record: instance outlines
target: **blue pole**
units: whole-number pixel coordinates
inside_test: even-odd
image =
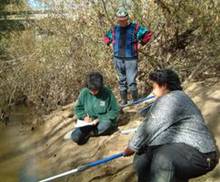
[[[112,160],[123,156],[125,154],[123,153],[118,153],[120,154],[115,154],[113,155],[100,160],[96,160],[98,161],[88,163],[87,166],[92,167],[102,164],[106,163]]]
[[[153,98],[155,98],[155,96],[149,96],[147,97],[142,99],[138,99],[138,100],[133,102],[134,106],[136,104],[138,104],[145,101],[149,100]]]
[[[113,155],[99,160],[93,162],[87,163],[74,169],[67,171],[51,177],[38,181],[40,182],[44,182],[51,181],[58,178],[72,174],[79,172],[81,172],[89,168],[106,163],[114,159],[122,157],[124,155],[123,151],[122,153],[116,154]]]
[[[133,102],[129,103],[125,105],[120,106],[123,108],[124,108],[128,106],[140,104],[139,103],[145,102],[151,99],[155,98],[155,96],[151,95],[149,96],[148,96],[144,98],[140,98],[137,100]]]

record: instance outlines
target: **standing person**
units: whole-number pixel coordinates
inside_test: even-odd
[[[108,87],[104,86],[103,80],[103,76],[98,72],[92,72],[87,76],[86,83],[86,88],[83,88],[81,91],[74,109],[75,114],[79,120],[83,120],[86,122],[94,122],[95,124],[93,125],[77,128],[72,132],[71,137],[73,141],[80,145],[86,143],[90,136],[91,132],[95,133],[95,135],[103,135],[112,133],[117,127],[117,120],[119,113],[119,107],[115,98],[112,92]]]
[[[214,140],[205,123],[200,111],[193,101],[186,95],[182,89],[178,75],[174,71],[167,69],[156,71],[150,74],[149,78],[152,82],[153,92],[157,99],[151,107],[145,118],[144,122],[140,125],[136,132],[129,142],[128,146],[124,152],[126,157],[135,153],[134,162],[134,167],[138,177],[138,182],[186,182],[190,179],[205,174],[214,169],[218,162],[217,149]]]
[[[141,26],[137,23],[133,23],[129,21],[128,13],[126,9],[121,6],[116,13],[117,19],[118,24],[112,27],[106,34],[103,41],[113,49],[113,62],[119,78],[119,85],[121,100],[121,105],[127,104],[127,91],[129,87],[131,94],[134,102],[138,97],[138,91],[137,87],[136,80],[138,69],[138,62],[137,64],[138,56],[138,51],[140,44],[144,45],[151,39],[152,35],[151,31],[150,31],[145,27]]]

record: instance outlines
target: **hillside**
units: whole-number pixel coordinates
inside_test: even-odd
[[[38,155],[40,158],[40,164],[41,168],[38,173],[41,178],[63,172],[88,162],[103,158],[103,157],[122,152],[132,134],[124,135],[119,132],[117,132],[110,136],[91,138],[86,145],[78,146],[70,140],[64,140],[63,137],[66,133],[72,129],[74,125],[73,120],[75,120],[71,117],[71,106],[65,108],[61,111],[57,111],[50,115],[45,125],[42,130],[41,143],[45,143],[39,148]],[[220,85],[218,81],[215,83],[208,81],[205,82],[194,83],[187,87],[187,92],[199,106],[204,114],[210,129],[214,134],[218,146],[220,149],[220,125],[218,124],[220,121],[219,113],[220,107]],[[112,161],[105,165],[96,167],[88,170],[76,175],[64,178],[60,181],[82,181],[80,182],[95,181],[135,181],[136,178],[132,169],[132,157],[122,158]],[[141,118],[135,113],[138,108],[130,108],[125,110],[124,114],[120,119],[121,126],[118,129],[123,130],[136,127],[141,122]],[[203,177],[198,179],[191,180],[197,182],[199,181],[216,182],[220,180],[220,165],[219,165],[214,171]]]

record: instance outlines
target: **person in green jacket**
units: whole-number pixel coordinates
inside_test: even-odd
[[[73,141],[80,145],[81,145],[87,142],[92,133],[98,136],[103,135],[111,134],[117,127],[117,120],[119,113],[120,109],[115,97],[110,89],[103,84],[103,76],[98,72],[91,72],[86,79],[86,87],[81,90],[76,104],[74,110],[75,115],[76,115],[78,120],[82,120],[86,122],[92,122],[95,124],[91,125],[77,128],[72,132],[71,137]]]

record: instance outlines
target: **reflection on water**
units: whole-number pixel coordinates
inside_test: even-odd
[[[22,167],[19,172],[19,181],[24,182],[36,182],[37,180],[37,171],[36,167],[37,165],[36,160],[36,156],[31,156],[23,163]]]
[[[74,128],[74,119],[72,116],[72,111],[70,108],[66,110],[59,110],[47,116],[43,116],[46,122],[40,126],[35,124],[36,119],[42,121],[36,116],[34,116],[32,111],[24,107],[13,108],[12,115],[6,127],[4,123],[0,122],[0,182],[33,182],[50,177],[77,167],[82,164],[102,158],[102,155],[96,156],[100,144],[99,140],[95,140],[96,142],[90,142],[90,144],[82,147],[79,147],[70,140],[64,140],[64,135]],[[87,182],[91,177],[91,173],[94,177],[94,173],[86,172],[87,173],[67,176],[55,181],[82,181],[83,177]]]
[[[32,126],[30,121],[34,119],[31,110],[26,108],[25,106],[20,106],[13,109],[9,122],[7,126],[1,122],[0,125],[0,180],[7,182],[13,182],[20,181],[24,182],[28,181],[29,182],[36,181],[37,170],[37,162],[36,164],[37,157],[35,154],[35,147],[39,144],[33,141],[36,141],[40,131],[31,131]],[[24,125],[24,123],[29,123],[29,125]]]

